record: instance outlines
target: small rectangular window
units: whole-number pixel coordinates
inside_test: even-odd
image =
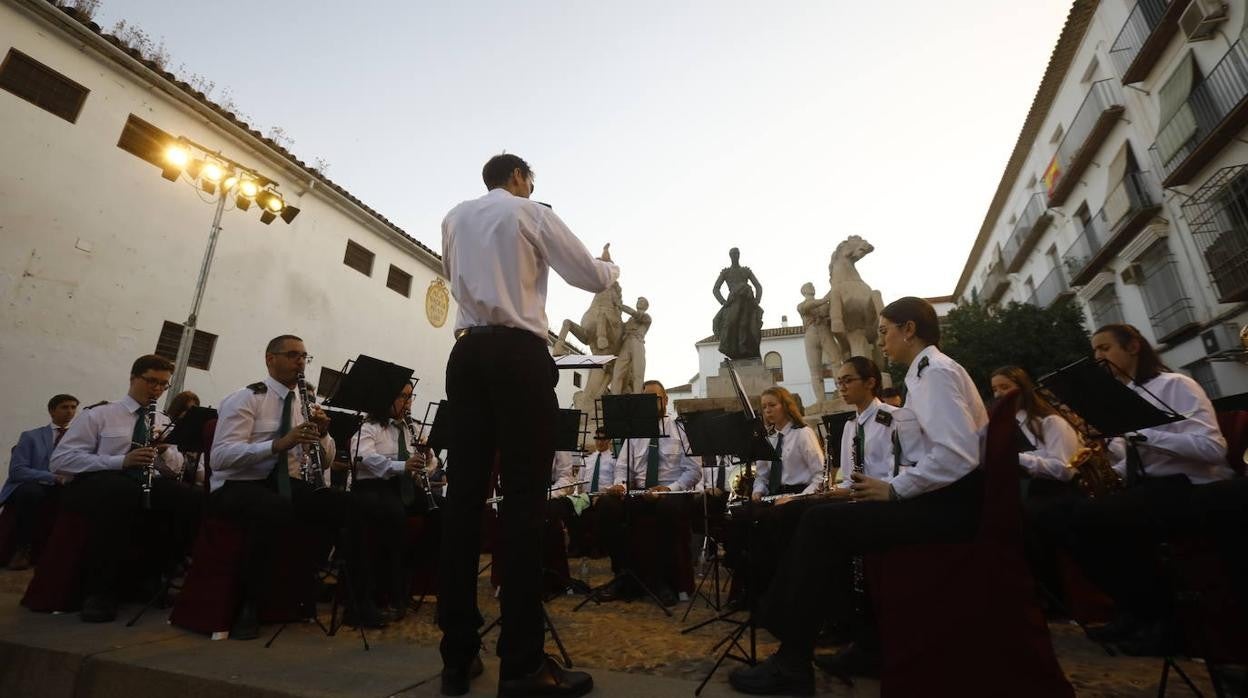
[[[195,329],[188,362],[188,367],[209,371],[215,346],[217,335]],[[154,354],[175,362],[179,350],[182,334],[184,328],[183,324],[164,321]]]
[[[344,257],[344,264],[354,269],[367,276],[371,276],[375,254],[363,246],[349,240],[346,249]]]
[[[317,393],[320,397],[327,398],[333,395],[343,374],[339,371],[322,366],[320,369],[317,388]]]
[[[125,125],[116,146],[158,167],[164,168],[164,153],[169,143],[175,139],[172,135],[131,114]]]
[[[387,282],[387,287],[406,297],[410,297],[412,276],[395,266],[390,264]]]
[[[72,123],[76,122],[89,90],[76,82],[11,47],[0,67],[0,87],[9,92],[39,107]]]
[[[582,387],[582,380],[580,372],[573,372],[573,385],[578,388]]]

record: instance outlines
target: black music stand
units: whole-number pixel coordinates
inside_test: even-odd
[[[624,502],[621,538],[627,543],[630,518],[628,499],[632,494],[632,475],[631,470],[632,438],[661,438],[667,436],[661,433],[658,396],[648,393],[639,394],[603,395],[600,399],[603,431],[608,438],[625,440],[625,455]],[[632,567],[632,554],[627,554],[628,565],[604,584],[592,589],[585,599],[575,607],[573,611],[578,611],[591,601],[600,603],[602,593],[623,580],[632,580],[669,618],[673,614],[666,608],[658,597],[641,579]]]
[[[680,622],[685,622],[698,598],[702,598],[717,614],[722,610],[720,569],[722,565],[718,538],[711,534],[708,488],[704,486],[702,501],[704,532],[700,560],[703,568]],[[710,418],[724,414],[725,410],[718,409],[690,412],[677,417],[676,422],[682,426],[688,439],[687,456],[701,459],[704,473],[708,468],[717,475],[711,488],[722,490],[727,500],[727,482],[722,485],[717,481],[725,479],[725,471],[729,467],[718,457],[725,454],[716,453],[711,445],[712,431],[709,427]],[[712,582],[714,599],[702,590],[709,578]],[[714,459],[716,464],[712,466],[705,466],[707,458]],[[682,630],[682,635],[694,629],[699,626]]]
[[[194,477],[206,445],[203,435],[204,429],[208,422],[217,419],[218,413],[216,409],[209,407],[191,407],[174,425],[172,431],[164,441],[177,447],[179,451],[184,454],[188,452],[202,454],[196,463],[196,467],[184,470],[181,480],[186,484],[194,485]],[[205,484],[210,474],[205,472]]]
[[[555,451],[580,452],[584,450],[584,437],[587,433],[587,415],[579,410],[573,409],[560,409],[557,418],[556,428]]]
[[[777,458],[776,450],[767,439],[767,433],[761,417],[757,415],[743,387],[733,361],[726,358],[725,364],[742,408],[741,412],[731,412],[714,419],[709,424],[712,428],[712,438],[719,448],[739,450],[728,452],[740,459],[747,481],[753,481],[753,462],[760,460],[773,460]],[[724,647],[716,662],[695,691],[698,696],[725,660],[730,658],[754,666],[757,662],[756,639],[756,623],[754,618],[753,583],[751,551],[753,526],[748,526],[742,568],[746,575],[744,606],[747,615],[745,621],[732,621],[738,624],[713,647],[712,652]],[[742,506],[747,520],[753,520],[755,504],[751,496]],[[726,620],[741,609],[731,609],[713,620]],[[741,643],[741,638],[748,630],[749,636],[748,651]]]
[[[353,462],[350,453],[351,440],[360,429],[364,418],[359,412],[350,412],[340,409],[328,408],[323,410],[330,419],[329,433],[335,444],[336,452],[343,454],[343,458],[348,464]],[[343,489],[349,483],[344,478]],[[331,481],[333,478],[333,473],[331,469]],[[347,471],[350,472],[351,466],[349,465]]]
[[[1153,405],[1125,384],[1113,377],[1114,366],[1108,362],[1083,358],[1043,377],[1037,382],[1047,398],[1053,398],[1082,418],[1090,438],[1102,439],[1120,436],[1142,429],[1180,421],[1185,418],[1150,392],[1152,396],[1164,409]]]

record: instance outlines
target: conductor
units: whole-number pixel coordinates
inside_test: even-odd
[[[449,407],[454,411],[439,566],[438,623],[443,633],[441,689],[444,695],[465,695],[471,679],[481,673],[478,631],[483,622],[476,597],[482,514],[492,468],[498,464],[504,497],[499,506],[502,559],[501,609],[504,620],[498,647],[501,660],[498,696],[546,695],[579,696],[592,691],[592,677],[588,673],[566,671],[544,653],[541,558],[545,500],[555,445],[557,372],[547,348],[548,322],[545,310],[548,274],[551,267],[572,286],[594,293],[607,289],[619,276],[606,245],[597,260],[551,209],[528,199],[534,190],[532,168],[516,154],[492,156],[481,172],[488,194],[456,205],[442,223],[443,265],[458,307],[454,345],[447,365],[446,386]]]

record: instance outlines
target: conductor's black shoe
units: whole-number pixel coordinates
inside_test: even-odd
[[[82,621],[92,623],[102,623],[113,622],[116,618],[118,609],[116,600],[111,596],[104,594],[97,594],[86,597],[79,615]]]
[[[537,670],[527,676],[500,681],[497,694],[501,698],[527,696],[562,696],[571,697],[584,695],[593,690],[593,678],[589,673],[565,670],[553,657],[547,656]]]
[[[657,585],[655,589],[655,594],[658,598],[661,604],[666,607],[671,607],[676,605],[679,601],[677,594],[668,586],[664,584],[662,585]]]
[[[853,642],[835,654],[817,656],[814,660],[814,664],[827,673],[835,677],[846,681],[851,677],[857,677],[878,678],[881,673],[881,657],[878,652],[864,647],[861,643]]]
[[[753,695],[814,695],[814,678],[813,669],[807,664],[801,667],[789,666],[774,655],[756,665],[737,668],[729,675],[729,681],[733,688],[740,692]]]
[[[385,627],[386,623],[376,605],[370,601],[366,601],[349,605],[345,612],[343,621],[346,625],[357,628],[378,629]]]
[[[239,640],[253,640],[259,636],[259,626],[257,610],[254,603],[244,603],[240,609],[229,632],[229,638]]]
[[[1140,623],[1135,617],[1129,614],[1124,613],[1119,615],[1111,622],[1103,626],[1087,630],[1087,637],[1091,640],[1098,643],[1116,642],[1127,638],[1135,634],[1140,628]]]
[[[441,694],[448,696],[458,696],[466,694],[469,690],[470,681],[483,673],[484,669],[482,661],[479,655],[475,655],[466,666],[452,667],[444,666],[441,675]]]

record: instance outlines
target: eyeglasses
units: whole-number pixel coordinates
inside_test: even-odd
[[[303,360],[306,362],[312,362],[314,357],[306,352],[290,351],[285,352],[268,352],[271,354],[278,356],[282,356],[292,361]]]
[[[835,379],[835,383],[839,386],[843,387],[856,381],[861,381],[862,379],[858,377],[839,377]]]
[[[139,378],[146,382],[150,387],[160,389],[166,389],[170,386],[170,382],[148,376],[139,376]]]

